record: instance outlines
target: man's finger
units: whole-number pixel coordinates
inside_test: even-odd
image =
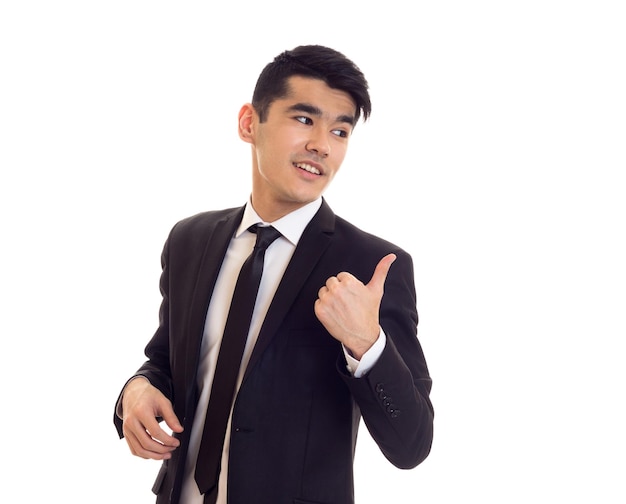
[[[166,424],[173,432],[180,433],[184,430],[173,410],[174,409],[168,408],[162,413],[162,417]]]
[[[396,260],[397,255],[390,253],[382,258],[377,265],[375,269],[372,277],[369,283],[368,282],[368,287],[377,289],[382,292],[384,289],[384,284],[388,274],[390,268],[392,263]]]

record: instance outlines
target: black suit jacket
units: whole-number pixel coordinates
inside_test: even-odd
[[[395,245],[364,232],[334,214],[325,201],[302,236],[267,313],[234,406],[229,461],[228,499],[230,504],[353,504],[353,460],[360,416],[388,461],[401,468],[412,468],[424,460],[430,451],[433,432],[433,409],[429,398],[431,380],[417,335],[417,317],[412,258]],[[199,214],[175,224],[165,245],[162,258],[160,326],[146,348],[147,361],[136,374],[145,376],[172,401],[174,410],[186,430],[180,435],[181,445],[170,460],[164,462],[154,487],[158,503],[178,503],[186,454],[197,401],[196,373],[205,318],[212,291],[229,242],[243,215],[243,207]],[[329,277],[346,270],[367,284],[380,258],[392,252],[398,255],[388,274],[379,319],[388,339],[383,354],[366,376],[354,379],[348,372],[340,343],[331,337],[313,313],[318,290]],[[115,424],[121,437],[121,420],[115,415]]]

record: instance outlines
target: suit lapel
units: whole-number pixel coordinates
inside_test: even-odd
[[[203,335],[207,309],[222,263],[231,239],[242,218],[244,206],[230,213],[216,223],[212,231],[208,234],[194,289],[186,334],[188,335],[188,343],[186,355],[186,383],[195,384],[195,371],[197,367],[201,343]]]
[[[260,357],[269,344],[311,272],[330,243],[334,229],[334,214],[324,200],[322,205],[304,231],[276,292],[263,323],[244,376],[244,381]]]

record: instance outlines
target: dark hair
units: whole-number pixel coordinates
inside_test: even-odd
[[[368,84],[363,74],[355,64],[338,51],[319,45],[306,45],[285,51],[279,55],[270,63],[266,65],[259,76],[253,93],[252,104],[258,113],[261,122],[266,121],[269,108],[274,100],[286,97],[289,91],[287,79],[295,75],[319,79],[325,82],[329,87],[343,91],[349,94],[356,104],[355,123],[359,119],[362,112],[364,121],[368,118],[371,112],[371,103],[368,90]]]

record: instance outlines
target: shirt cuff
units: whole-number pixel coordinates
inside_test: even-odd
[[[360,361],[354,358],[350,353],[346,347],[342,345],[347,364],[348,371],[356,378],[360,378],[364,375],[376,364],[386,345],[386,336],[381,327],[378,339],[376,341],[372,346],[362,357]]]

